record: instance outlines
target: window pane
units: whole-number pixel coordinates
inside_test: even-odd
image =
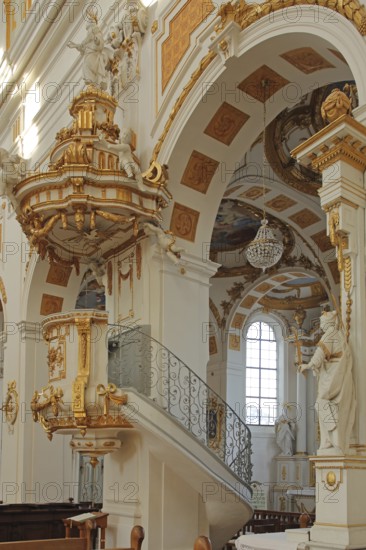
[[[246,371],[246,394],[249,398],[250,396],[255,397],[259,396],[259,376],[260,370],[258,369],[247,368]]]
[[[253,339],[258,340],[260,337],[260,323],[253,323],[249,328],[247,334],[247,338],[249,339]]]
[[[246,422],[253,425],[273,425],[277,416],[277,344],[273,328],[268,323],[262,322],[256,322],[249,326],[246,339]]]
[[[246,423],[254,425],[258,425],[259,423],[259,402],[260,401],[251,399],[250,401],[247,401],[246,406]]]
[[[261,397],[266,397],[277,398],[277,374],[276,370],[267,370],[269,369],[261,370]]]
[[[277,401],[274,399],[267,399],[265,398],[260,400],[261,424],[268,425],[273,425],[277,416]]]

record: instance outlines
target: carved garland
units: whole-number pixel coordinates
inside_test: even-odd
[[[348,241],[347,236],[345,236],[339,228],[340,223],[339,204],[337,203],[327,210],[328,216],[329,237],[332,245],[337,249],[337,266],[340,273],[344,272],[344,289],[347,295],[346,306],[346,337],[348,342],[350,333],[352,306],[353,302],[351,298],[352,278],[352,262],[350,256],[344,256],[344,251],[348,246]]]

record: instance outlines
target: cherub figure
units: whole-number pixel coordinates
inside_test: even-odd
[[[180,263],[181,256],[181,252],[184,252],[185,249],[175,245],[176,239],[173,233],[169,231],[165,231],[160,227],[151,223],[147,222],[143,224],[145,234],[150,236],[155,235],[157,243],[161,251],[164,251],[170,260],[176,265]]]
[[[128,128],[122,128],[120,135],[119,143],[110,143],[100,138],[101,143],[109,149],[118,153],[120,170],[125,171],[128,178],[135,179],[140,190],[143,190],[143,182],[140,168],[133,156],[131,146],[132,134],[132,130]]]
[[[21,157],[17,154],[11,155],[5,148],[0,148],[0,167],[2,171],[0,179],[0,195],[7,195],[12,204],[15,211],[19,211],[19,205],[13,193],[14,186],[21,180],[22,176],[25,176],[26,166],[26,160]]]

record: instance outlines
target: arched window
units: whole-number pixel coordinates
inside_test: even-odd
[[[246,415],[246,423],[252,425],[273,425],[277,416],[278,384],[278,348],[274,330],[269,324],[261,321],[258,321],[251,324],[248,329],[246,336],[246,389],[245,393]]]

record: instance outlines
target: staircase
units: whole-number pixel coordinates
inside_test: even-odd
[[[151,431],[155,429],[154,437],[159,436],[158,427],[164,433],[165,457],[170,457],[172,467],[179,462],[177,453],[186,454],[189,445],[190,460],[185,460],[185,472],[193,481],[195,477],[222,483],[224,487],[225,499],[222,490],[207,496],[206,508],[214,550],[221,548],[237,529],[250,518],[252,512],[249,502],[251,493],[250,484],[252,467],[251,460],[251,435],[249,429],[230,406],[182,361],[149,334],[149,327],[124,327],[120,325],[111,325],[108,334],[109,359],[108,364],[108,382],[133,395],[132,401],[136,407],[135,414],[140,430]],[[232,498],[227,497],[230,491]]]

